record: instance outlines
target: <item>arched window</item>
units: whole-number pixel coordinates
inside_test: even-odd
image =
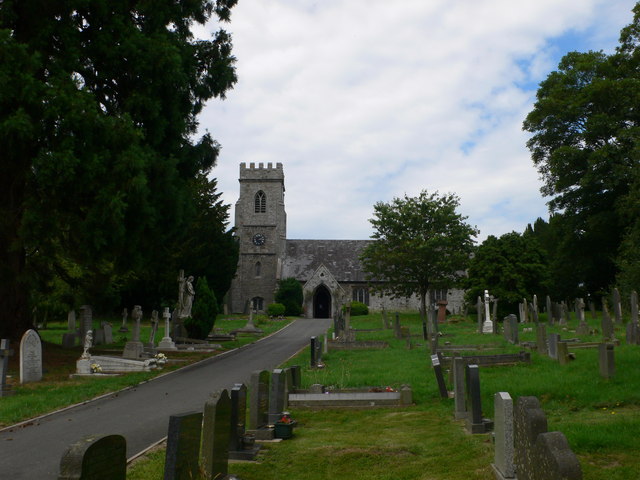
[[[261,275],[261,262],[257,261],[255,265],[255,275],[256,277],[260,277]]]
[[[266,197],[265,193],[261,190],[256,193],[254,200],[255,213],[265,213],[266,211]]]
[[[253,305],[253,309],[256,311],[260,311],[264,310],[264,299],[261,297],[255,297],[252,299]]]

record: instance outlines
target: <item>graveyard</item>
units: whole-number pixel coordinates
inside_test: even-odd
[[[495,333],[480,333],[474,317],[451,316],[437,326],[441,379],[437,374],[428,344],[422,337],[422,326],[418,314],[399,314],[399,322],[405,335],[400,337],[379,313],[351,319],[352,334],[357,341],[386,342],[386,347],[363,349],[333,348],[330,340],[320,362],[308,348],[281,367],[299,366],[299,391],[320,390],[328,397],[339,391],[368,388],[370,392],[397,391],[410,384],[413,405],[381,405],[376,408],[287,407],[296,424],[292,438],[263,444],[254,462],[229,460],[228,472],[244,480],[287,478],[468,479],[494,478],[493,463],[504,469],[504,451],[497,446],[505,436],[504,412],[512,412],[516,424],[529,414],[539,429],[538,443],[527,443],[520,426],[510,455],[530,457],[528,467],[520,466],[521,478],[548,478],[621,479],[636,478],[640,467],[638,437],[640,433],[640,373],[637,366],[640,361],[640,348],[627,342],[625,333],[629,318],[613,326],[616,339],[613,349],[602,349],[601,311],[580,321],[578,316],[569,317],[562,325],[547,323],[546,313],[539,314],[537,327],[533,321],[516,324],[520,339],[512,344],[513,329],[505,334],[501,321]],[[470,404],[458,406],[455,367],[459,359],[480,364],[476,369],[477,395]],[[161,478],[167,453],[161,445],[129,467],[127,478],[141,479]],[[549,356],[549,341],[542,343],[540,329],[562,338],[568,349],[566,363]],[[555,459],[539,455],[545,444],[550,452],[563,452]],[[557,467],[571,470],[564,478],[548,472]],[[615,367],[603,368],[603,358],[615,356]],[[478,407],[481,422],[470,421]],[[578,334],[581,322],[590,327]],[[502,478],[514,478],[504,471]],[[444,396],[438,380],[445,385]]]

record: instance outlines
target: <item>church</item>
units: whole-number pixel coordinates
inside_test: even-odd
[[[405,298],[393,298],[370,291],[371,282],[366,281],[359,257],[362,251],[373,240],[309,240],[287,239],[286,230],[285,193],[284,174],[282,163],[257,164],[241,163],[239,175],[240,193],[235,208],[235,226],[239,247],[239,258],[237,270],[227,297],[227,308],[230,313],[247,313],[252,301],[255,311],[265,312],[269,304],[273,302],[279,280],[292,277],[298,280],[303,288],[303,316],[310,318],[329,318],[346,302],[356,300],[368,305],[371,310],[406,311],[419,309],[419,300],[417,296]],[[458,289],[430,291],[429,302],[447,299],[449,311],[461,311],[464,293]]]

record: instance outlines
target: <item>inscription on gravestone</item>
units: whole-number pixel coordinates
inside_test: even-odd
[[[250,381],[250,405],[249,428],[254,430],[263,427],[268,424],[269,400],[269,372],[264,370],[259,370],[252,373]]]
[[[494,406],[495,414],[494,419],[495,445],[494,464],[492,465],[495,475],[498,480],[503,480],[515,478],[514,451],[513,422],[513,401],[508,392],[499,392],[494,395]]]
[[[20,383],[36,382],[42,380],[42,346],[40,338],[35,330],[29,329],[23,336],[20,343]]]

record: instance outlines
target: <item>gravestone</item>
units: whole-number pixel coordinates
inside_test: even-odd
[[[558,360],[558,343],[560,340],[560,334],[556,333],[549,333],[548,338],[548,354],[551,359]]]
[[[549,295],[548,294],[545,298],[545,305],[547,317],[547,321],[550,325],[554,325],[554,321],[553,308],[551,299]]]
[[[388,320],[387,313],[385,308],[383,305],[382,310],[382,314],[383,328],[387,329],[391,328],[390,327]]]
[[[103,325],[104,336],[104,340],[105,344],[109,345],[114,343],[113,336],[113,332],[111,324],[105,322]]]
[[[533,319],[536,324],[539,322],[539,314],[537,300],[537,295],[535,294],[533,295],[532,308],[532,313]]]
[[[578,318],[579,324],[576,330],[576,334],[581,335],[589,335],[590,331],[589,327],[585,320],[584,309],[585,305],[582,298],[578,298],[576,301],[576,311]]]
[[[69,446],[61,459],[58,480],[126,480],[126,466],[127,462],[126,451],[126,439],[120,435],[91,435]]]
[[[155,346],[155,338],[157,331],[159,321],[158,317],[158,313],[157,309],[152,311],[151,320],[151,327],[149,339],[148,345],[149,343],[150,348],[154,348]]]
[[[223,478],[227,475],[228,471],[229,443],[232,429],[231,420],[231,402],[228,391],[225,389],[217,394],[211,399],[205,403],[203,423],[202,450],[202,466],[205,473],[205,479],[211,480]]]
[[[523,303],[519,303],[518,306],[518,316],[520,324],[525,322],[524,308],[524,304]]]
[[[6,382],[6,378],[8,370],[9,357],[13,355],[13,351],[10,347],[10,339],[1,339],[0,342],[0,397],[10,396],[13,392]]]
[[[231,390],[230,401],[230,422],[229,459],[240,460],[253,460],[261,447],[254,444],[255,437],[246,434],[246,418],[247,396],[247,387],[243,384],[235,384]]]
[[[164,480],[184,480],[196,478],[199,473],[199,459],[203,414],[200,412],[189,412],[170,416],[166,446]]]
[[[140,323],[143,313],[140,305],[135,305],[132,314],[132,318],[134,322],[132,335],[132,339],[126,343],[123,353],[123,358],[132,359],[139,359],[142,355],[144,351],[144,346],[140,339]]]
[[[42,346],[40,338],[35,330],[31,329],[26,331],[22,337],[20,344],[20,384],[35,382],[42,380]]]
[[[479,371],[478,365],[465,365],[465,401],[467,413],[466,429],[469,433],[476,434],[486,433],[487,429],[482,417],[481,397]]]
[[[639,323],[629,322],[626,327],[626,338],[627,344],[634,345],[640,345],[640,332]]]
[[[93,333],[94,337],[93,338],[93,345],[101,345],[105,344],[105,335],[103,327],[101,327],[96,329]]]
[[[503,333],[506,340],[510,343],[515,345],[519,345],[519,337],[518,322],[517,318],[513,313],[503,319]]]
[[[622,315],[621,300],[619,292],[617,288],[614,288],[612,298],[613,296],[613,305],[615,318],[615,322],[618,326],[622,324]]]
[[[290,390],[299,390],[301,387],[301,367],[298,365],[292,365],[289,369],[291,375]]]
[[[249,397],[250,401],[249,410],[249,429],[256,430],[264,427],[268,424],[269,402],[269,372],[265,370],[257,370],[252,372],[249,387]]]
[[[595,302],[592,300],[591,299],[588,303],[588,304],[592,319],[596,319],[596,311]]]
[[[517,400],[514,415],[514,431],[515,465],[518,480],[582,480],[581,468],[577,458],[570,448],[563,434],[559,432],[548,432],[546,416],[542,410],[536,397],[521,397]]]
[[[494,462],[492,465],[496,480],[500,480],[515,479],[514,449],[513,422],[513,401],[508,392],[499,392],[494,395],[494,442],[495,446],[494,457]]]
[[[445,382],[441,364],[439,354],[432,354],[431,359],[432,365],[437,382],[441,398],[448,398],[448,391]]]
[[[400,322],[399,313],[397,312],[395,313],[394,326],[394,334],[396,339],[401,339],[402,337],[401,327]]]
[[[614,345],[609,343],[602,343],[598,346],[599,352],[599,364],[600,376],[607,379],[614,377],[615,373]]]
[[[565,365],[569,363],[570,359],[568,349],[568,345],[566,341],[557,341],[557,359],[560,365]]]
[[[536,326],[536,342],[538,354],[539,353],[546,356],[548,353],[547,339],[546,326],[538,323]]]
[[[476,304],[477,316],[478,332],[482,334],[482,328],[484,320],[483,317],[483,312],[484,310],[481,296],[479,296],[478,295]]]
[[[163,311],[163,318],[165,322],[164,329],[164,336],[158,345],[158,350],[178,350],[175,344],[170,336],[170,322],[171,314],[169,310],[169,307],[165,307]]]
[[[482,333],[485,334],[490,333],[494,333],[494,329],[490,314],[490,297],[487,289],[484,292],[484,303],[485,319],[482,326]]]
[[[315,369],[318,365],[319,361],[317,357],[318,346],[317,348],[318,341],[317,337],[313,336],[310,339],[310,367]]]
[[[638,323],[639,321],[638,306],[638,298],[637,293],[635,290],[631,292],[630,299],[630,307],[631,317],[630,321],[634,323]]]
[[[124,308],[122,314],[122,324],[118,331],[122,333],[125,333],[129,331],[127,324],[128,316],[128,312],[127,308]]]
[[[567,325],[567,323],[571,320],[570,313],[568,306],[567,306],[565,301],[561,301],[561,317],[559,323],[561,325]]]
[[[524,318],[523,323],[529,323],[529,307],[526,298],[524,298],[523,301],[523,316]]]
[[[285,372],[281,369],[274,369],[271,375],[271,380],[269,398],[269,406],[268,423],[273,424],[281,418],[282,412],[286,409],[287,401],[287,394],[286,377]]]
[[[454,390],[454,418],[458,420],[467,419],[467,412],[465,398],[465,368],[466,362],[460,357],[454,357],[452,361],[453,382]]]
[[[610,316],[606,302],[606,301],[603,297],[602,306],[602,312],[601,327],[602,331],[603,339],[608,340],[614,340],[615,334],[614,325]]]

